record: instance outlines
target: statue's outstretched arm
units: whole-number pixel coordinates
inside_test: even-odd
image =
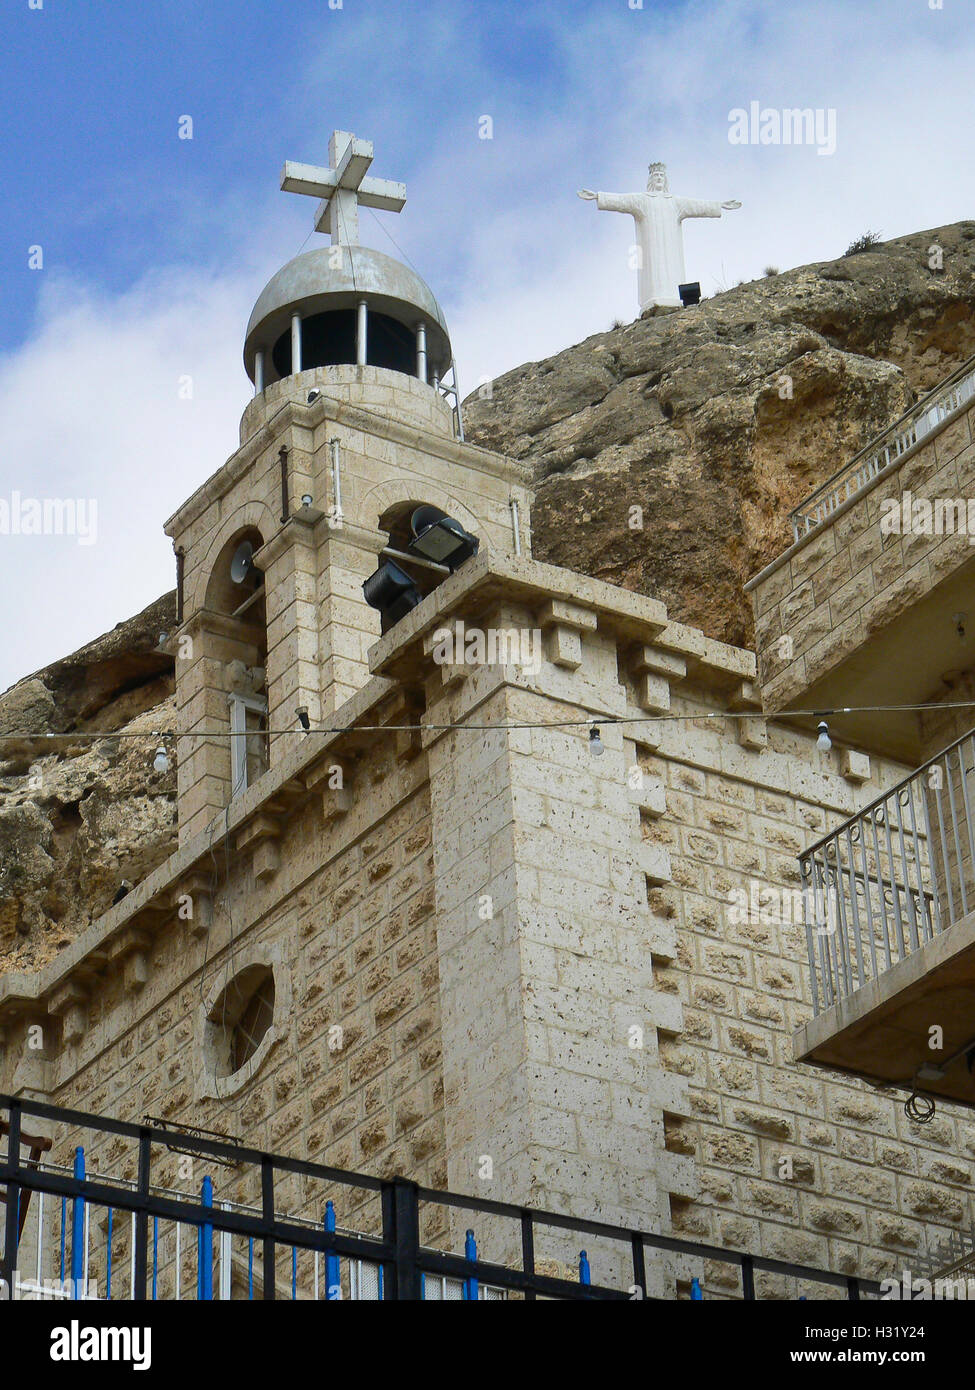
[[[705,217],[718,218],[722,215],[722,206],[720,202],[716,201],[685,198],[677,198],[677,209],[680,220]]]
[[[640,195],[599,192],[591,195],[595,199],[598,209],[615,211],[636,216],[640,211]],[[580,196],[585,197],[591,190],[580,190]]]
[[[716,218],[722,216],[722,210],[735,210],[741,207],[740,201],[734,200],[718,201],[677,198],[678,215],[681,220],[688,218],[707,217]]]

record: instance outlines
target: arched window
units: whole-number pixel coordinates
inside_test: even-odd
[[[208,584],[205,605],[209,611],[231,621],[222,634],[221,648],[225,651],[228,640],[238,655],[225,662],[230,734],[230,798],[238,796],[268,768],[266,665],[267,655],[266,604],[263,574],[252,559],[264,542],[257,529],[249,528],[230,539],[219,554]]]

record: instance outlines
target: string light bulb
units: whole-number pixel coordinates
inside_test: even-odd
[[[816,746],[819,751],[825,753],[830,752],[832,745],[828,725],[825,721],[820,721],[817,727],[817,739]]]
[[[594,722],[590,722],[589,737],[590,751],[593,756],[601,756],[605,751],[605,747],[601,740],[599,726]]]
[[[156,748],[153,763],[153,767],[156,772],[163,773],[170,771],[170,761],[165,746],[160,745]]]

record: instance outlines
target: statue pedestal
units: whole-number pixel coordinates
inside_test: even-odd
[[[640,318],[644,319],[676,313],[680,312],[682,306],[678,305],[669,306],[661,305],[650,305],[640,313]]]

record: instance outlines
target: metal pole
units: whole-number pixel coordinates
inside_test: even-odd
[[[301,319],[300,315],[296,313],[292,315],[291,326],[291,368],[292,374],[298,374],[302,369],[302,342]]]
[[[325,1263],[325,1288],[326,1300],[341,1299],[341,1286],[340,1257],[332,1252],[327,1252]],[[326,1203],[324,1226],[326,1233],[334,1233],[336,1229],[336,1217],[333,1202],[330,1198]]]
[[[519,518],[519,509],[517,499],[511,498],[510,503],[514,549],[514,553],[517,557],[521,555],[521,548]]]
[[[463,1300],[468,1301],[478,1301],[478,1282],[476,1277],[472,1276],[464,1280],[463,1287]],[[468,1228],[465,1238],[465,1256],[468,1260],[476,1262],[477,1258],[477,1248],[473,1230]]]
[[[273,1235],[274,1213],[274,1173],[272,1160],[267,1156],[263,1156],[261,1168],[262,1194],[262,1215],[264,1228],[267,1233],[263,1239],[263,1296],[265,1300],[276,1298],[275,1273],[275,1243]]]
[[[526,1209],[522,1211],[521,1222],[522,1248],[522,1266],[525,1273],[531,1275],[535,1274],[533,1220],[530,1210]],[[536,1301],[536,1293],[532,1290],[527,1290],[524,1295],[525,1301]]]
[[[422,382],[427,383],[427,363],[426,330],[425,323],[421,320],[416,327],[416,375]]]
[[[388,1282],[384,1279],[384,1299],[420,1301],[422,1297],[420,1272],[417,1265],[419,1249],[419,1226],[417,1185],[409,1180],[397,1177],[383,1187],[383,1238],[394,1247],[394,1257],[387,1270]]]
[[[20,1187],[14,1176],[6,1185],[5,1234],[3,1254],[3,1264],[0,1268],[0,1275],[6,1283],[8,1296],[12,1301],[16,1294],[14,1286],[15,1274],[18,1264]],[[20,1166],[21,1128],[21,1110],[16,1101],[12,1101],[9,1108],[8,1121],[8,1166],[16,1173]],[[62,1237],[65,1223],[62,1216]]]
[[[281,504],[282,508],[281,519],[282,524],[288,521],[290,514],[289,481],[288,474],[288,450],[286,446],[282,446],[279,451],[281,494]]]
[[[82,1285],[84,1253],[84,1217],[85,1205],[83,1197],[76,1195],[72,1202],[70,1276],[73,1298],[77,1300]],[[75,1151],[73,1174],[75,1180],[83,1182],[85,1178],[85,1165],[84,1150],[82,1146],[78,1146]]]
[[[340,441],[337,437],[330,440],[333,504],[333,518],[337,523],[342,517],[341,481],[340,460]]]
[[[132,1233],[132,1300],[146,1301],[148,1238],[148,1212],[144,1209],[132,1213],[133,1228]],[[151,1152],[151,1132],[147,1129],[141,1129],[139,1143],[138,1178],[138,1196],[147,1202],[149,1196]]]
[[[181,546],[176,549],[177,610],[176,620],[178,625],[182,624],[184,617],[184,588],[185,554],[184,548]]]
[[[455,401],[457,428],[458,438],[464,442],[464,431],[462,415],[461,400],[458,375],[455,360],[451,359],[451,367],[454,383]]]
[[[204,1222],[199,1226],[198,1245],[198,1299],[205,1301],[213,1301],[213,1224]],[[201,1203],[204,1207],[212,1207],[213,1203],[212,1179],[207,1175],[202,1182]]]
[[[368,317],[367,303],[366,299],[359,299],[357,306],[356,337],[356,361],[359,366],[366,365],[367,359]]]

